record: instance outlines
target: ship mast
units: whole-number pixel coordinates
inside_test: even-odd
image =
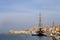
[[[53,21],[52,23],[52,27],[54,27],[55,26],[55,22]]]
[[[41,27],[42,25],[41,20],[42,22],[41,17],[41,12],[39,15],[39,22],[38,27]]]

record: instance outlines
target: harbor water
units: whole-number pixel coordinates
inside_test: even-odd
[[[30,34],[17,34],[19,35],[13,34],[0,34],[0,40],[52,40],[52,38],[48,37],[43,37],[45,36],[41,37],[37,36],[33,36]]]

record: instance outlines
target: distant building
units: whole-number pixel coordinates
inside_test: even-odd
[[[57,26],[56,28],[56,32],[60,32],[60,26]]]
[[[32,32],[29,30],[10,30],[9,33],[12,34],[30,34]]]

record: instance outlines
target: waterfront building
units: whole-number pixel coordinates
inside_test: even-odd
[[[56,28],[56,32],[59,32],[60,34],[60,26],[57,26]]]

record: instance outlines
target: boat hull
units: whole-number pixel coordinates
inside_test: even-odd
[[[39,34],[32,34],[32,36],[47,36],[41,33]]]

